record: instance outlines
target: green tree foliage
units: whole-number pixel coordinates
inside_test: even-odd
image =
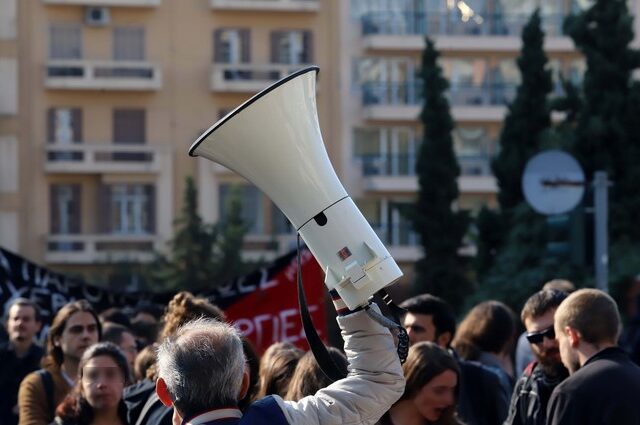
[[[543,49],[544,39],[539,12],[535,10],[522,32],[522,47],[517,62],[521,75],[521,82],[518,87],[515,98],[509,106],[499,140],[500,152],[492,161],[492,168],[499,187],[498,199],[501,211],[482,210],[475,219],[478,233],[478,254],[475,260],[475,266],[478,278],[482,280],[493,266],[504,241],[509,238],[508,232],[517,230],[511,229],[511,223],[516,224],[512,217],[512,210],[525,201],[521,186],[521,177],[528,160],[539,151],[542,139],[551,126],[550,111],[547,98],[552,89],[552,72],[546,68],[548,60]],[[569,108],[572,104],[569,99],[557,107]]]
[[[174,221],[175,235],[169,242],[169,251],[167,255],[158,253],[155,260],[146,270],[146,279],[158,290],[181,290],[198,291],[216,286],[248,271],[248,265],[243,262],[241,252],[247,228],[242,219],[242,198],[238,188],[232,188],[225,207],[225,213],[222,221],[215,225],[206,224],[198,214],[197,197],[197,190],[192,178],[188,177],[186,181],[183,206],[180,216]]]
[[[517,60],[517,64],[521,74],[521,82],[517,89],[516,97],[509,106],[500,137],[499,141],[500,151],[492,163],[492,168],[500,190],[498,196],[498,200],[503,213],[507,213],[524,200],[521,185],[521,177],[527,162],[533,154],[538,153],[541,134],[551,126],[550,114],[547,98],[552,89],[552,78],[551,71],[546,68],[548,60],[543,49],[544,41],[544,34],[541,28],[539,11],[536,11],[525,26],[522,33],[522,49]]]
[[[242,258],[241,254],[244,238],[249,229],[242,216],[242,194],[240,186],[235,185],[230,188],[230,195],[227,199],[224,208],[225,213],[220,223],[218,242],[215,251],[216,256],[215,269],[215,281],[220,283],[227,281],[248,271],[247,267]]]
[[[628,46],[634,37],[631,17],[625,0],[596,0],[590,8],[565,20],[564,30],[573,40],[577,48],[584,54],[587,64],[583,85],[584,101],[578,117],[576,132],[576,142],[573,150],[590,180],[596,170],[606,170],[614,184],[610,192],[610,236],[612,241],[627,237],[640,241],[640,228],[635,217],[640,206],[640,194],[637,190],[640,137],[638,133],[638,87],[631,80],[633,70],[640,66],[640,53]]]
[[[174,221],[175,235],[169,242],[169,256],[157,254],[157,258],[150,266],[148,271],[149,279],[156,286],[164,290],[187,290],[194,291],[208,287],[213,284],[214,269],[213,262],[214,245],[217,239],[217,229],[213,226],[205,224],[198,213],[197,198],[197,190],[191,177],[187,177],[184,195],[184,202],[180,216]]]
[[[419,188],[417,200],[406,212],[407,217],[420,237],[425,256],[416,263],[416,293],[428,292],[444,298],[454,306],[459,307],[472,286],[465,274],[463,262],[457,253],[467,229],[468,219],[466,213],[453,211],[452,207],[459,194],[457,181],[460,171],[454,151],[451,133],[454,127],[448,101],[445,95],[448,85],[437,62],[439,55],[432,41],[427,38],[420,73],[424,86],[424,106],[421,113],[421,119],[424,126],[424,137],[419,152],[416,166]]]

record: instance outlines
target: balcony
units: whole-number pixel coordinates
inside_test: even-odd
[[[51,89],[86,90],[144,91],[154,91],[162,89],[162,78],[160,66],[148,62],[128,61],[94,61],[93,60],[49,60],[45,67],[45,87]]]
[[[258,64],[244,63],[230,64],[214,63],[212,67],[210,79],[210,88],[212,92],[256,93],[282,78],[296,71],[310,65],[300,64]]]
[[[158,173],[162,172],[163,158],[166,154],[161,147],[142,145],[92,144],[73,144],[65,145],[47,144],[45,148],[45,171],[49,173],[80,174],[111,173],[121,172],[126,173]]]
[[[395,260],[399,262],[414,262],[422,257],[422,248],[419,243],[419,235],[413,231],[409,223],[370,223],[373,229]]]
[[[320,7],[320,0],[209,0],[210,8],[214,10],[249,11],[265,11],[288,12],[317,12]]]
[[[360,178],[362,182],[362,189],[368,192],[403,193],[412,193],[418,191],[418,184],[415,172],[415,166],[417,158],[415,154],[394,154],[380,155],[372,154],[359,156],[353,159],[360,171]],[[494,178],[491,173],[489,156],[481,154],[475,155],[463,155],[456,155],[461,174],[458,180],[459,188],[461,193],[497,193],[497,186]]]
[[[434,13],[390,11],[386,12],[368,12],[361,17],[361,26],[365,49],[416,51],[424,50],[424,36],[428,35],[435,38],[437,46],[440,50],[473,51],[519,51],[521,44],[520,38],[522,29],[527,22],[530,16],[526,14],[512,15],[496,14],[492,15],[478,14],[463,16],[457,11],[446,13]],[[544,15],[542,19],[542,27],[546,34],[545,51],[571,51],[575,49],[571,40],[562,34],[562,24],[566,15]]]
[[[399,82],[383,82],[363,83],[362,88],[362,101],[364,118],[370,120],[386,120],[415,122],[418,118],[422,105],[422,85],[420,81]],[[465,84],[454,85],[449,89],[447,96],[452,107],[452,115],[456,121],[501,121],[506,111],[505,105],[514,98],[516,91],[515,84],[499,83],[501,84],[483,84],[479,85]]]
[[[42,0],[45,4],[56,5],[72,5],[89,6],[126,7],[156,7],[161,4],[161,0]]]
[[[57,264],[81,264],[108,263],[120,261],[147,262],[152,261],[154,250],[159,251],[162,247],[161,238],[155,235],[133,234],[108,234],[94,235],[82,234],[74,235],[67,234],[63,235],[47,235],[46,240],[45,262]]]

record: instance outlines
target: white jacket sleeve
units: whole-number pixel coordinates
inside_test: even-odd
[[[301,425],[339,425],[374,424],[403,394],[405,381],[392,336],[389,330],[370,319],[364,310],[337,318],[345,344],[345,350],[349,363],[348,376],[319,391],[313,396],[308,396],[297,402],[285,401],[276,396],[278,402],[290,424]]]

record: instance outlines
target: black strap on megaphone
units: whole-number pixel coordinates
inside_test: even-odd
[[[300,313],[301,318],[307,341],[314,356],[321,370],[328,379],[334,382],[346,377],[339,369],[319,336],[311,318],[308,308],[304,291],[302,278],[300,233],[297,233],[297,289]],[[408,354],[409,346],[409,338],[407,332],[400,324],[400,316],[406,311],[394,303],[391,298],[385,290],[381,289],[375,295],[379,296],[387,306],[394,320],[392,320],[379,313],[368,305],[364,309],[369,316],[381,325],[388,328],[393,331],[395,330],[398,341],[397,352],[401,363],[405,362]]]

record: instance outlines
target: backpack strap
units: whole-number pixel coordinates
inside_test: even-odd
[[[45,394],[50,411],[55,416],[54,393],[54,389],[53,378],[50,372],[44,369],[41,369],[36,372],[39,376],[42,382],[44,388]]]

